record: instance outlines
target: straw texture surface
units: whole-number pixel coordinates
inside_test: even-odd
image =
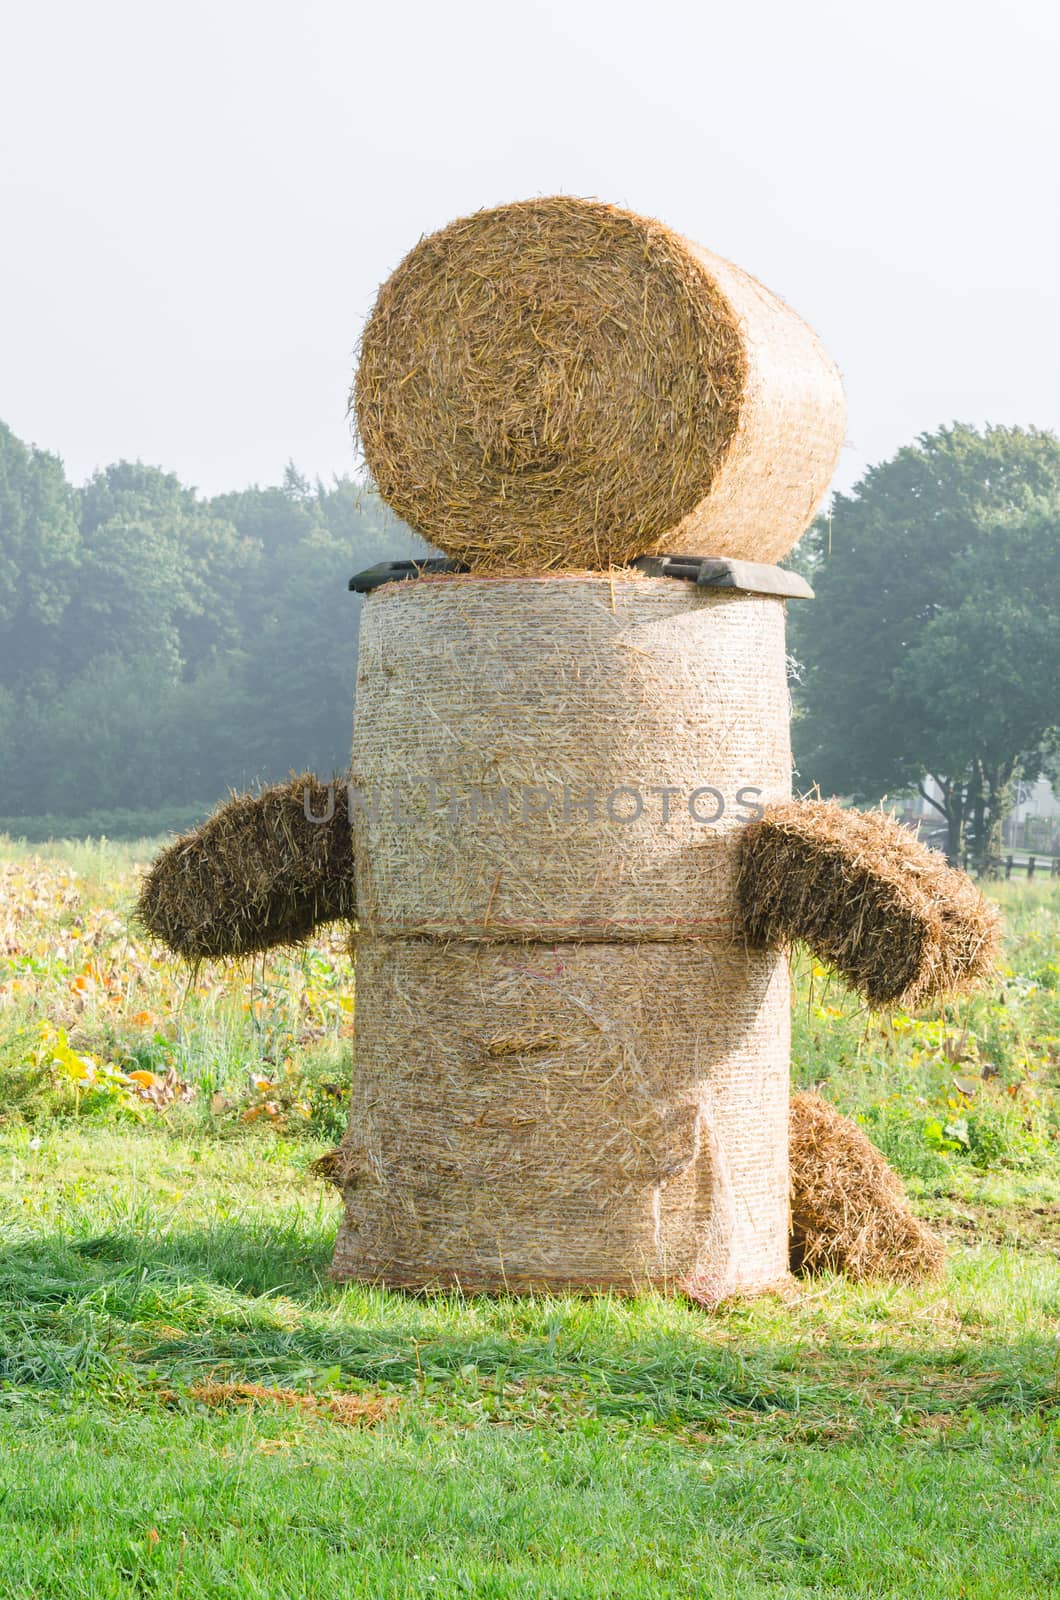
[[[158,856],[143,880],[137,910],[142,925],[177,954],[190,960],[248,955],[308,939],[321,923],[352,920],[356,914],[352,845],[346,806],[347,792],[340,784],[330,790],[309,773],[258,792],[235,795],[217,809],[202,826],[178,839]],[[307,794],[311,816],[329,820],[316,822],[305,815]]]
[[[356,1064],[349,1134],[328,1166],[346,1204],[332,1274],[416,1289],[457,1282],[468,1290],[542,1287],[630,1291],[649,1282],[711,1303],[735,1291],[760,1289],[785,1279],[788,1259],[788,973],[783,955],[687,944],[481,945],[362,939],[358,944]]]
[[[369,598],[362,613],[352,769],[358,799],[352,809],[360,923],[367,932],[488,939],[706,939],[733,926],[739,841],[754,806],[790,796],[789,699],[785,673],[784,602],[774,597],[705,591],[685,582],[627,574],[510,578],[447,577],[388,586]]]
[[[764,819],[748,827],[742,842],[738,894],[743,923],[752,942],[765,947],[800,939],[841,973],[871,1005],[913,1008],[975,988],[991,972],[998,949],[1000,922],[998,909],[986,901],[966,874],[949,867],[945,859],[882,813],[846,810],[831,802],[794,801],[768,808]]]
[[[818,1095],[804,1091],[792,1097],[790,1125],[792,1264],[798,1271],[835,1270],[857,1280],[919,1281],[939,1276],[944,1265],[944,1246],[938,1236],[910,1211],[901,1181],[857,1124],[844,1117]]]
[[[844,404],[837,370],[811,330],[786,305],[743,271],[649,219],[592,201],[560,196],[507,205],[460,219],[417,245],[383,286],[364,333],[352,402],[363,453],[384,500],[432,543],[481,571],[608,567],[660,549],[774,562],[791,548],[810,521],[831,478],[844,434]]]

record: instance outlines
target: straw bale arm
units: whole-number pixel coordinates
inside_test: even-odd
[[[976,986],[992,970],[999,938],[999,916],[968,878],[886,816],[841,809],[836,803],[799,801],[768,807],[762,820],[748,827],[742,846],[738,896],[744,930],[753,947],[803,941],[817,957],[837,969],[872,1006],[918,1007]]]
[[[182,837],[161,853],[144,878],[137,906],[138,919],[151,934],[185,959],[247,955],[278,946],[299,944],[322,924],[356,917],[353,859],[345,785],[323,785],[308,773],[254,795],[234,795],[199,828]]]

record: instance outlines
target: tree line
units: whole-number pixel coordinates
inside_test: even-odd
[[[340,773],[348,760],[360,600],[346,589],[350,575],[375,561],[426,549],[377,499],[350,479],[310,484],[290,466],[281,485],[202,498],[170,472],[122,461],[73,486],[56,455],[25,445],[0,423],[0,818],[14,819],[158,816],[161,825],[179,826],[232,788],[283,778],[294,768]]]
[[[371,492],[348,478],[310,484],[290,466],[281,484],[204,498],[162,469],[121,461],[74,487],[56,456],[22,443],[0,423],[0,819],[102,819],[111,826],[184,827],[226,792],[309,767],[324,776],[343,771],[348,756],[360,601],[346,590],[351,573],[376,561],[428,550]],[[1060,439],[1044,430],[953,426],[925,435],[870,471],[814,524],[791,558],[815,586],[817,601],[789,607],[798,787],[872,803],[929,785],[954,860],[969,850],[982,870],[1000,855],[1000,829],[1016,780],[1056,771],[1060,738]]]

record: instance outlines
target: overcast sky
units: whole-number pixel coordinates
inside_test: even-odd
[[[355,343],[377,286],[421,234],[480,206],[556,191],[593,196],[653,214],[757,274],[816,326],[843,370],[851,412],[839,486],[919,432],[954,419],[1060,426],[1058,217],[1060,11],[1045,2],[804,0],[517,0],[381,0],[372,6],[329,0],[90,0],[3,0],[0,66],[0,416],[21,436],[62,455],[74,480],[121,456],[164,465],[207,492],[277,480],[287,460],[326,479],[355,465],[344,412]]]

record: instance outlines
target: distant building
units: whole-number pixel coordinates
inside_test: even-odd
[[[1003,828],[1004,843],[1010,848],[1054,854],[1060,853],[1060,801],[1047,780],[1041,777],[1033,784],[1020,783],[1017,787],[1017,801]]]
[[[1016,803],[1003,825],[1003,843],[1007,849],[1060,856],[1060,800],[1046,778],[1040,778],[1032,784],[1018,783]],[[904,797],[896,808],[898,820],[915,831],[926,842],[940,847],[944,846],[946,830],[943,816],[922,794]],[[924,787],[929,795],[939,796],[938,787],[931,778],[925,778]]]

